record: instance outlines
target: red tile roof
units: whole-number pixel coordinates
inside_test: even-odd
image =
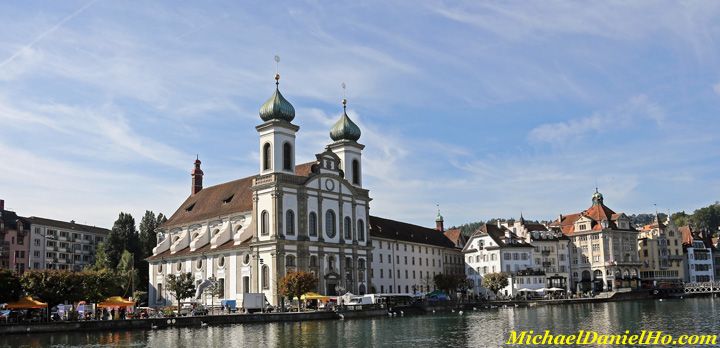
[[[591,225],[591,231],[601,231],[603,228],[601,224],[603,220],[607,221],[609,228],[618,229],[616,222],[623,214],[621,213],[615,213],[613,210],[601,203],[599,204],[594,204],[589,208],[583,212],[565,215],[561,216],[561,220],[556,220],[549,225],[552,227],[559,227],[564,234],[569,236],[575,232],[574,223],[582,217],[587,217],[592,220]]]
[[[185,200],[171,217],[162,226],[166,228],[234,213],[252,211],[252,186],[253,180],[257,175],[252,176],[204,188],[195,195],[191,195]],[[296,175],[301,176],[308,176],[311,172],[312,166],[317,162],[313,161],[296,166]]]
[[[457,228],[455,229],[450,229],[444,232],[444,235],[454,244],[459,247],[461,247],[464,243],[463,238],[464,240],[464,238],[461,232],[461,229]]]

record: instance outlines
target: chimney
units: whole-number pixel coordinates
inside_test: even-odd
[[[0,199],[0,211],[1,211],[5,209],[4,204],[4,200],[2,199]]]
[[[192,180],[191,191],[192,195],[196,194],[203,189],[202,179],[204,174],[200,167],[201,162],[197,156],[194,164],[195,166],[191,173]]]

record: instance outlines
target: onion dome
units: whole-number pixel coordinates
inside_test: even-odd
[[[596,190],[592,197],[593,205],[602,205],[603,203],[603,195],[599,192],[597,188],[596,189]]]
[[[283,97],[279,90],[279,82],[280,74],[275,74],[276,85],[276,89],[272,96],[261,106],[259,113],[261,119],[266,122],[273,120],[282,120],[290,122],[294,119],[295,115],[294,107]]]
[[[350,119],[346,112],[346,108],[347,100],[343,98],[343,114],[339,120],[335,123],[330,131],[330,136],[333,141],[348,140],[352,141],[356,141],[360,138],[361,134],[360,128]]]

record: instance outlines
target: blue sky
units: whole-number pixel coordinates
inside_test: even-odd
[[[346,82],[350,114],[363,130],[365,186],[372,191],[371,214],[433,226],[436,202],[440,204],[448,226],[500,216],[545,219],[587,208],[596,182],[611,208],[629,213],[660,211],[692,210],[720,199],[720,120],[720,2],[639,2],[415,1],[159,2],[97,0],[0,2],[0,152],[4,168],[0,173],[0,197],[18,213],[110,226],[121,210],[139,216],[145,209],[171,214],[190,192],[190,171],[196,152],[202,157],[206,186],[254,174],[258,167],[257,123],[259,106],[272,94],[276,54],[280,55],[281,90],[296,108],[298,163],[310,160],[330,142],[328,130],[340,114],[341,82]]]

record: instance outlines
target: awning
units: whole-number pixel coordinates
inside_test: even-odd
[[[312,292],[309,292],[301,296],[301,300],[318,300],[324,302],[329,301],[330,297],[316,293]]]
[[[98,304],[98,307],[131,307],[135,305],[135,302],[126,300],[119,296],[114,296],[108,298],[102,302]]]
[[[49,304],[34,299],[30,296],[26,296],[18,300],[17,302],[9,303],[6,306],[7,309],[34,309],[47,308]]]

